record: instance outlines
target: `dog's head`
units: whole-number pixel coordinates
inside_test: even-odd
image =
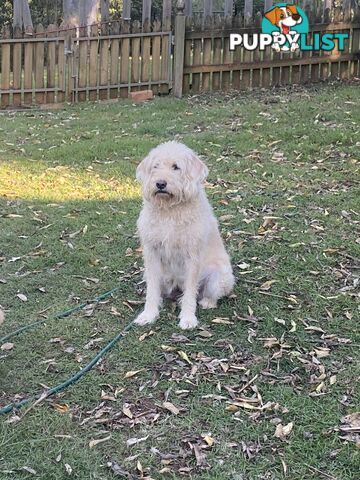
[[[144,198],[148,201],[164,208],[173,206],[190,200],[198,196],[208,172],[208,168],[192,150],[183,144],[173,141],[162,144],[150,151],[147,157],[141,162],[137,168],[136,175],[137,180],[141,183]]]
[[[273,25],[278,26],[281,32],[286,34],[290,32],[290,28],[302,22],[302,18],[297,9],[296,5],[287,5],[284,7],[275,7],[264,15]]]

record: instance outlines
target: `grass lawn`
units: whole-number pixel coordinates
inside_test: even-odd
[[[158,322],[149,328],[132,330],[96,367],[74,386],[32,408],[1,416],[0,479],[54,479],[170,478],[253,480],[306,479],[354,480],[359,478],[359,438],[342,431],[340,425],[355,426],[354,415],[359,409],[359,316],[358,299],[360,198],[359,193],[360,106],[359,85],[332,85],[234,95],[202,95],[180,100],[161,98],[138,106],[126,101],[100,105],[86,104],[57,111],[8,112],[0,114],[0,302],[8,314],[0,330],[1,337],[19,326],[44,318],[44,325],[10,340],[15,345],[0,349],[0,406],[58,384],[87,363],[105,344],[133,319],[143,302],[142,263],[135,223],[141,206],[140,190],[134,179],[135,167],[150,148],[165,140],[180,139],[206,158],[210,169],[207,190],[234,266],[237,282],[232,298],[223,300],[216,311],[199,311],[200,329],[184,333],[178,329],[175,305],[167,304]],[[51,316],[118,286],[118,294],[67,318],[55,321]]]

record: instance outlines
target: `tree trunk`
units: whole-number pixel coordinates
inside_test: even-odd
[[[79,0],[63,0],[63,20],[66,25],[71,26],[75,26],[73,27],[79,26],[80,21],[79,16],[80,13],[79,8]]]
[[[14,0],[13,5],[13,27],[25,28],[25,30],[33,29],[33,26],[28,0]]]
[[[80,26],[93,25],[91,24],[97,23],[98,0],[80,0],[79,3],[79,14]]]
[[[28,0],[23,0],[22,5],[23,12],[22,10],[23,16],[23,23],[25,30],[29,30],[28,29],[32,30],[33,28],[33,24],[30,10]]]

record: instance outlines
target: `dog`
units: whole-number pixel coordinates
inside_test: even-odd
[[[234,278],[230,261],[220,234],[218,224],[206,195],[203,184],[208,174],[208,168],[195,152],[183,144],[173,141],[162,144],[152,150],[137,167],[136,178],[141,183],[143,196],[143,206],[137,224],[143,251],[147,290],[144,311],[134,320],[137,325],[150,324],[156,320],[163,298],[175,296],[176,292],[181,292],[180,303],[179,325],[181,329],[191,329],[196,327],[198,323],[196,315],[197,301],[203,309],[216,308],[218,300],[232,291],[234,284]]]
[[[280,47],[279,41],[276,41],[276,37],[280,35],[296,34],[296,31],[291,30],[291,28],[301,23],[302,22],[302,18],[297,9],[296,5],[287,5],[283,7],[275,7],[271,10],[265,14],[265,18],[267,18],[271,23],[279,28],[279,33],[273,33],[275,40],[273,44],[273,48],[278,52],[281,50],[286,51],[290,50],[293,52],[300,48],[297,42],[292,42],[290,49],[287,45],[283,45]]]

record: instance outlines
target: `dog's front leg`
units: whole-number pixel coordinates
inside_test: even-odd
[[[198,291],[199,279],[199,266],[198,262],[193,260],[188,262],[185,282],[183,295],[181,299],[181,309],[179,317],[180,321],[179,326],[183,329],[191,329],[196,327],[198,323],[196,316],[197,295]]]
[[[149,248],[144,247],[144,262],[145,268],[146,292],[146,297],[145,306],[143,312],[138,315],[134,322],[139,325],[143,325],[153,323],[159,315],[159,309],[161,302],[161,268],[158,256]]]

